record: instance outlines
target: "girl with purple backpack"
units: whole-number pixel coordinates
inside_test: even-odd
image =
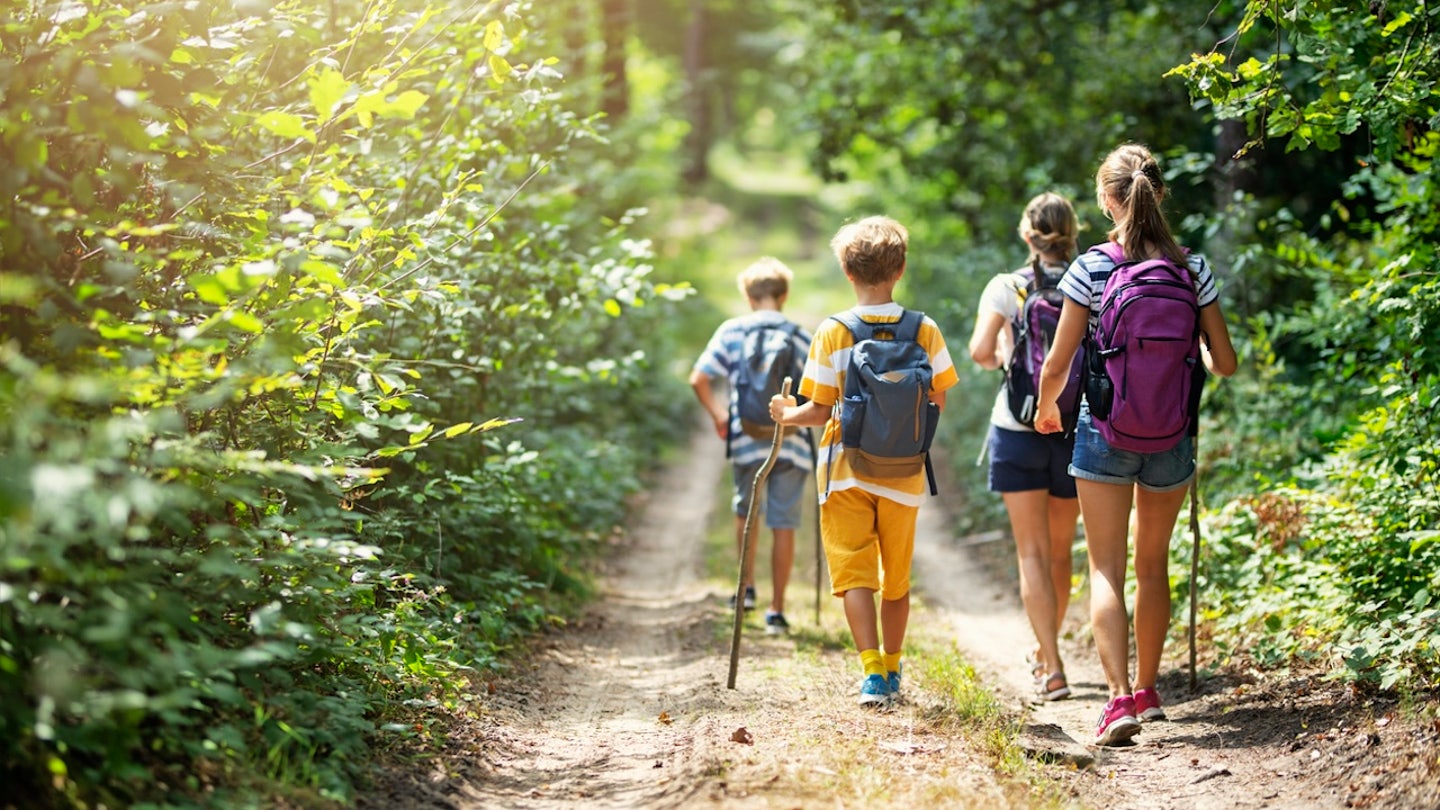
[[[1180,398],[1180,408],[1189,408],[1190,426],[1163,440],[1132,442],[1116,434],[1110,422],[1146,409],[1122,399],[1172,395],[1177,385],[1189,386],[1197,357],[1212,374],[1230,376],[1238,363],[1220,307],[1213,274],[1204,258],[1179,247],[1160,208],[1167,191],[1156,160],[1146,147],[1128,143],[1110,152],[1095,176],[1098,203],[1115,225],[1107,235],[1112,242],[1077,257],[1059,283],[1066,298],[1055,341],[1043,364],[1035,429],[1045,434],[1063,430],[1056,400],[1065,384],[1075,350],[1090,333],[1090,356],[1115,358],[1129,347],[1107,347],[1100,338],[1112,327],[1110,302],[1122,285],[1112,283],[1141,265],[1167,268],[1194,287],[1188,308],[1195,313],[1190,337],[1199,344],[1192,353],[1165,354],[1169,367],[1156,367],[1152,358],[1131,348],[1127,377],[1091,373],[1093,378],[1114,387],[1088,386],[1077,424],[1074,452],[1069,470],[1076,480],[1089,554],[1092,632],[1110,693],[1095,732],[1098,745],[1122,744],[1140,731],[1141,722],[1166,718],[1156,686],[1161,655],[1170,619],[1169,542],[1195,468],[1193,424],[1199,386]],[[1136,580],[1134,619],[1136,666],[1133,681],[1129,669],[1129,626],[1124,599],[1131,506],[1134,510],[1134,560]],[[1144,312],[1146,305],[1136,305],[1131,312]]]
[[[1066,469],[1073,451],[1073,435],[1039,435],[1025,422],[1034,420],[1023,405],[1017,415],[1007,386],[1002,386],[992,409],[986,448],[990,458],[989,490],[1000,493],[1009,517],[1018,558],[1021,600],[1038,646],[1030,657],[1037,698],[1050,702],[1071,695],[1057,641],[1071,591],[1072,553],[1079,513],[1075,482]],[[1077,252],[1078,220],[1070,201],[1048,191],[1029,200],[1017,229],[1030,254],[1026,268],[997,275],[986,286],[979,302],[976,324],[968,346],[972,360],[984,369],[1006,369],[1007,381],[1020,382],[1028,359],[1015,357],[1018,335],[1030,327],[1020,319],[1035,306],[1025,307],[1024,301],[1053,286]],[[1043,357],[1043,341],[1036,339],[1033,347]]]

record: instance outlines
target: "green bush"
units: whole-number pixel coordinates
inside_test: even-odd
[[[491,666],[518,635],[557,620],[588,585],[584,567],[613,530],[653,453],[683,427],[665,357],[670,303],[687,292],[652,281],[648,245],[629,236],[633,215],[596,209],[573,180],[597,169],[601,135],[560,88],[543,32],[526,29],[524,7],[456,9],[398,0],[365,6],[91,4],[21,8],[0,24],[0,126],[10,160],[0,177],[0,665],[0,784],[35,806],[268,806],[281,796],[308,805],[347,801],[376,742],[425,733],[421,708],[460,700],[467,669]]]

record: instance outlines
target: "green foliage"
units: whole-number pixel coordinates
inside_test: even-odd
[[[959,1],[943,3],[836,4],[802,9],[810,29],[792,68],[807,88],[801,126],[815,131],[817,167],[826,178],[851,178],[875,188],[881,202],[917,219],[960,219],[976,242],[1012,238],[1015,221],[1029,196],[1057,187],[1084,202],[1092,196],[1093,172],[1104,154],[1124,139],[1142,140],[1163,151],[1206,143],[1199,117],[1184,102],[1183,87],[1160,77],[1207,22],[1205,9],[1183,4],[1120,4],[980,2]]]
[[[1297,656],[1342,663],[1338,676],[1375,681],[1383,688],[1432,689],[1440,680],[1436,532],[1440,529],[1440,436],[1432,417],[1440,403],[1440,290],[1436,250],[1436,118],[1434,45],[1437,10],[1419,2],[1369,6],[1314,2],[1283,13],[1269,3],[1247,3],[1236,29],[1239,57],[1207,53],[1176,69],[1198,101],[1245,125],[1251,152],[1282,141],[1287,151],[1345,151],[1352,135],[1369,149],[1308,223],[1286,208],[1258,218],[1246,259],[1262,279],[1248,279],[1242,305],[1280,304],[1250,312],[1243,375],[1212,392],[1221,452],[1218,491],[1238,498],[1215,520],[1214,557],[1206,565],[1219,642],[1275,665]]]
[[[1358,505],[1312,490],[1278,486],[1258,496],[1229,503],[1208,521],[1208,553],[1200,583],[1204,618],[1213,622],[1219,651],[1265,666],[1286,666],[1293,658],[1333,667],[1335,677],[1372,681],[1384,689],[1401,688],[1414,691],[1433,689],[1440,678],[1440,587],[1440,535],[1434,530],[1398,532],[1380,522],[1383,518]]]
[[[651,453],[666,441],[678,398],[662,364],[668,303],[687,291],[651,281],[648,245],[629,236],[633,215],[594,210],[574,178],[596,168],[597,130],[564,94],[542,33],[528,29],[521,4],[463,7],[393,0],[356,7],[294,4],[43,4],[14,9],[0,25],[0,130],[9,160],[0,173],[0,733],[0,782],[40,806],[240,805],[287,794],[306,804],[346,801],[371,745],[384,736],[416,735],[416,709],[459,698],[466,668],[491,666],[517,635],[555,620],[585,588],[585,564],[615,524]]]

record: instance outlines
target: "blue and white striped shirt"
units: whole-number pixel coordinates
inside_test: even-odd
[[[1070,265],[1059,284],[1059,289],[1069,299],[1088,308],[1090,312],[1089,323],[1091,330],[1097,325],[1104,288],[1115,265],[1107,256],[1092,250],[1081,254]],[[1199,306],[1203,307],[1217,300],[1218,293],[1212,271],[1202,255],[1192,252],[1188,257],[1188,265],[1196,285]]]
[[[784,324],[789,320],[778,310],[759,310],[728,320],[720,325],[694,365],[695,369],[711,379],[725,378],[728,382],[730,406],[731,462],[737,466],[760,464],[768,455],[771,444],[748,436],[742,431],[735,401],[737,396],[735,379],[743,359],[743,341],[747,327],[761,323]],[[812,470],[810,442],[806,439],[809,429],[801,429],[784,438],[777,461],[787,461],[799,469]],[[797,330],[794,340],[799,356],[806,356],[813,336],[802,328]],[[800,380],[795,380],[793,393],[798,390]]]

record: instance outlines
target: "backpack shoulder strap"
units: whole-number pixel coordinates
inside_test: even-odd
[[[831,318],[846,327],[850,332],[854,341],[858,342],[872,336],[873,331],[872,327],[851,309],[831,316]]]
[[[918,342],[918,333],[924,318],[924,313],[920,311],[905,309],[900,320],[892,325],[896,339],[914,342]]]
[[[1113,263],[1118,265],[1125,261],[1124,248],[1116,242],[1110,241],[1095,245],[1091,249],[1092,252],[1098,252],[1107,258]]]

